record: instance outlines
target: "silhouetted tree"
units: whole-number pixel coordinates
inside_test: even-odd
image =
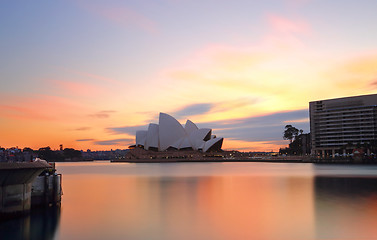
[[[63,150],[64,158],[74,159],[72,158],[81,158],[82,154],[81,151],[73,149],[74,148],[66,148]]]
[[[303,131],[296,128],[291,125],[286,125],[285,127],[284,136],[283,134],[283,139],[287,140],[291,140],[290,141],[291,144],[293,140],[297,135],[298,137],[299,132],[301,132],[302,134]]]
[[[34,150],[28,147],[24,147],[26,148],[23,148],[23,152],[33,152]]]
[[[306,134],[301,134],[295,137],[295,138],[289,145],[289,147],[283,148],[282,147],[279,151],[280,154],[293,155],[301,155],[310,154],[310,133]]]
[[[52,160],[54,154],[50,147],[48,145],[47,147],[41,148],[39,148],[38,153],[38,157],[45,160],[49,161]]]
[[[48,147],[41,148],[37,151],[38,153],[38,157],[47,161],[61,161],[63,158],[62,154],[59,152],[51,150],[51,149],[48,145]]]

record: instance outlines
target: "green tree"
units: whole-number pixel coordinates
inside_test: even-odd
[[[287,125],[286,124],[285,129],[283,136],[283,139],[287,140],[291,140],[290,141],[291,144],[292,142],[295,137],[299,135],[299,131],[301,134],[302,132],[303,131],[296,128],[291,125]]]

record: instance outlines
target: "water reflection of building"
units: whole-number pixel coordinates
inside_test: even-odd
[[[315,101],[309,103],[311,140],[312,144],[312,153],[316,155],[326,156],[338,154],[343,154],[352,149],[357,145],[369,144],[377,140],[377,94],[367,95],[334,99]]]
[[[30,214],[24,217],[16,218],[6,221],[1,222],[0,227],[0,233],[1,239],[28,239],[32,240],[47,239],[54,239],[55,235],[60,219],[60,206],[52,206],[54,207],[32,209]]]
[[[377,178],[345,177],[316,177],[314,181],[315,197],[315,215],[316,239],[374,239],[377,235],[377,230],[375,226],[377,225],[377,187]]]
[[[141,208],[136,210],[140,214],[140,210],[148,212],[147,224],[152,225],[156,229],[160,229],[159,236],[163,239],[311,239],[314,234],[313,182],[311,178],[291,178],[249,177],[232,175],[228,176],[167,177],[152,178],[148,183],[148,188],[144,188],[146,196],[154,196],[153,201],[146,203],[139,202]],[[170,228],[166,226],[175,226]]]

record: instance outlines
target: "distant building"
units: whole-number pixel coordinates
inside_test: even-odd
[[[322,156],[333,156],[337,154],[351,153],[354,148],[361,145],[375,143],[377,139],[377,93],[370,95],[366,95],[333,99],[309,102],[309,105],[312,154]]]

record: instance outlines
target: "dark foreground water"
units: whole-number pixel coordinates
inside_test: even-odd
[[[137,239],[144,240],[217,239],[235,240],[258,239],[377,239],[377,166],[316,165],[310,164],[256,163],[192,163],[140,164],[93,162],[91,163],[57,163],[58,172],[63,174],[63,199],[61,208],[52,208],[35,212],[28,217],[0,223],[0,239]]]

